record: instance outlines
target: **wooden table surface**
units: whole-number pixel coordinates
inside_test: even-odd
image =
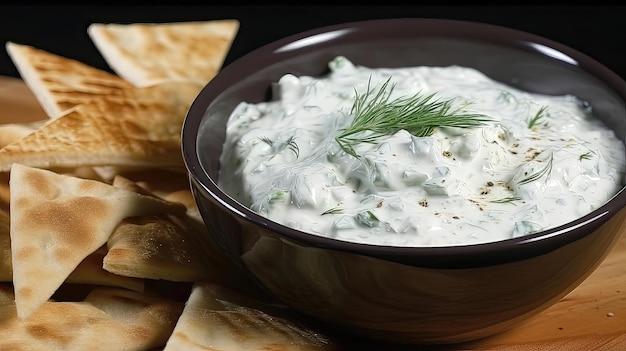
[[[512,330],[478,341],[455,346],[453,350],[537,351],[626,351],[626,234],[622,233],[622,238],[595,272],[577,288],[563,299],[545,311],[531,318]],[[34,96],[21,80],[9,77],[0,77],[0,123],[23,122],[45,119],[46,116]]]

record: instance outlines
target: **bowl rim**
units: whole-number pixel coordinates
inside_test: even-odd
[[[581,69],[601,78],[603,82],[616,91],[622,100],[626,101],[626,82],[602,63],[575,49],[547,38],[516,29],[482,22],[440,18],[412,18],[390,18],[354,21],[323,26],[295,33],[266,44],[245,54],[224,67],[201,91],[191,105],[184,120],[181,134],[183,159],[192,183],[198,186],[216,202],[241,219],[309,246],[385,258],[404,263],[450,268],[460,267],[458,263],[471,259],[473,263],[462,267],[480,266],[495,262],[504,263],[545,254],[589,235],[616,213],[626,207],[626,184],[602,206],[575,220],[546,230],[520,237],[491,242],[463,245],[410,247],[406,246],[387,246],[339,240],[305,232],[280,224],[257,213],[235,200],[219,188],[216,182],[205,171],[198,154],[197,147],[199,128],[207,110],[211,104],[229,85],[230,75],[243,71],[261,55],[278,55],[281,61],[298,54],[304,45],[303,41],[331,33],[340,34],[344,32],[370,30],[375,26],[380,32],[393,31],[393,27],[399,25],[414,25],[431,26],[438,29],[447,28],[462,29],[469,37],[486,32],[494,33],[489,40],[480,37],[476,40],[500,43],[510,46],[528,43],[536,43],[553,49],[573,59]],[[578,230],[587,226],[593,230]],[[524,46],[526,50],[538,50]]]

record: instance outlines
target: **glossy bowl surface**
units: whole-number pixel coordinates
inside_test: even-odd
[[[250,274],[262,287],[294,308],[347,332],[403,343],[449,343],[481,338],[504,330],[548,307],[580,284],[600,263],[625,229],[626,215],[626,192],[624,188],[603,206],[573,222],[524,237],[477,245],[445,247],[389,247],[346,242],[309,234],[280,225],[253,212],[224,193],[217,185],[219,162],[228,117],[239,101],[258,102],[268,100],[272,84],[285,74],[321,76],[328,72],[327,63],[336,56],[343,55],[356,64],[371,67],[436,66],[459,65],[476,68],[496,80],[532,92],[557,95],[572,94],[588,102],[602,121],[616,132],[622,142],[626,137],[626,82],[608,68],[581,52],[545,38],[516,30],[487,24],[441,19],[402,18],[345,23],[311,30],[281,39],[251,52],[225,67],[201,92],[190,108],[183,127],[183,152],[196,202],[213,237],[246,274]]]

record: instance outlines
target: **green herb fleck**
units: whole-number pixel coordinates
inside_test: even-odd
[[[277,201],[283,200],[285,196],[285,192],[280,190],[279,190],[272,193],[269,198],[269,202],[271,203]]]
[[[502,204],[507,203],[513,203],[513,202],[521,200],[522,198],[518,196],[513,195],[511,196],[506,197],[499,199],[489,201],[493,203],[498,203]]]
[[[299,156],[299,148],[296,142],[295,141],[295,136],[293,136],[289,138],[286,143],[287,146],[295,155],[297,159]]]
[[[343,209],[338,207],[334,207],[332,208],[327,210],[322,213],[321,215],[336,214],[338,214],[343,213]]]
[[[277,146],[275,146],[274,141],[265,136],[263,136],[259,137],[259,141],[260,140],[268,145],[273,148],[275,153],[278,153],[287,148],[293,152],[297,159],[299,156],[299,147],[297,143],[295,141],[295,136],[292,136],[283,143]]]
[[[350,112],[354,116],[350,125],[336,137],[336,141],[345,152],[355,157],[360,157],[354,149],[354,145],[365,142],[374,143],[382,136],[391,135],[403,129],[418,137],[428,136],[432,134],[437,127],[451,127],[470,128],[482,125],[491,120],[486,115],[475,113],[461,112],[466,105],[456,109],[452,109],[452,100],[435,100],[435,94],[424,96],[419,93],[413,96],[398,98],[390,101],[390,97],[395,85],[389,87],[390,77],[377,92],[371,91],[369,81],[367,91],[363,96],[356,93],[355,100]],[[356,134],[370,130],[370,135],[363,137],[356,136]]]
[[[544,167],[543,166],[540,170],[521,180],[517,183],[520,185],[526,184],[537,180],[546,175],[550,176],[549,175],[551,172],[553,164],[553,154],[551,154]]]
[[[267,137],[266,136],[263,136],[259,137],[259,139],[260,140],[269,145],[269,146],[273,146],[273,141]]]
[[[515,97],[512,93],[503,90],[498,97],[498,100],[504,101],[508,103],[516,102],[517,101]]]
[[[548,116],[548,111],[547,113],[548,106],[542,106],[533,117],[529,119],[528,124],[528,128],[530,129],[534,127],[540,120]]]
[[[590,160],[592,156],[592,154],[596,154],[592,151],[589,151],[585,153],[580,155],[579,157],[579,161],[586,160]]]
[[[364,211],[357,214],[356,218],[358,222],[365,225],[369,227],[374,227],[379,225],[380,224],[380,220],[374,215],[374,213],[368,210],[369,211]]]

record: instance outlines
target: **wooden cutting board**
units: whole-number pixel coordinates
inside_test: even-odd
[[[622,233],[622,238],[597,270],[573,292],[545,311],[531,318],[512,330],[478,341],[444,348],[448,350],[471,351],[471,350],[526,351],[626,351],[626,234]],[[47,117],[32,93],[21,80],[9,77],[0,77],[0,123],[25,122],[46,119]]]

